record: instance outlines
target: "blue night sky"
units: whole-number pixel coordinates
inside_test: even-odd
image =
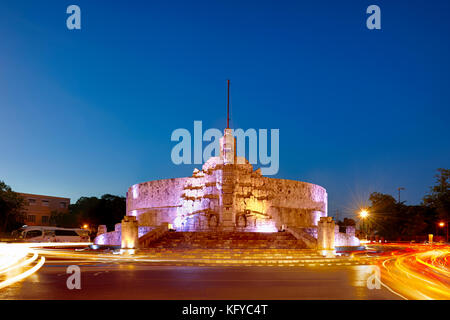
[[[0,9],[0,177],[16,191],[70,197],[73,203],[81,196],[99,196],[105,193],[124,195],[130,185],[143,181],[191,175],[194,165],[173,165],[170,156],[174,143],[170,141],[171,132],[178,127],[193,130],[193,120],[202,120],[204,128],[224,128],[226,121],[226,79],[231,78],[232,128],[280,128],[280,170],[275,177],[306,181],[325,186],[329,195],[329,212],[350,215],[374,190],[397,196],[397,187],[405,187],[401,197],[409,204],[417,204],[433,183],[437,167],[450,168],[450,41],[450,1],[292,1],[128,1],[45,1],[1,0]],[[66,27],[66,7],[71,4],[80,5],[82,14],[82,30],[69,31]],[[380,5],[382,30],[366,29],[366,8],[372,4]]]

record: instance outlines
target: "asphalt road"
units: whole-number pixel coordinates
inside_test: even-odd
[[[81,264],[81,289],[68,290],[66,280],[70,275],[66,273],[67,263],[46,264],[36,273],[22,281],[0,290],[0,299],[170,299],[253,299],[258,300],[273,299],[400,299],[400,297],[383,287],[376,289],[367,289],[368,266],[348,266],[311,268],[293,267],[202,267],[154,266],[129,262],[125,263]]]

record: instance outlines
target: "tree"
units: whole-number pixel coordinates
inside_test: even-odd
[[[376,192],[372,192],[374,193],[371,193],[369,199],[372,203],[371,208],[377,211],[390,211],[394,208],[397,203],[393,196]]]
[[[23,208],[25,200],[19,194],[15,192],[7,185],[2,181],[0,181],[0,227],[3,232],[6,232],[16,228],[22,223],[24,219],[24,215]]]
[[[368,221],[371,225],[373,230],[379,235],[391,240],[404,239],[410,239],[416,236],[429,234],[435,232],[436,223],[441,220],[450,221],[450,170],[439,168],[436,177],[436,184],[430,188],[430,193],[424,197],[421,205],[406,205],[403,203],[398,203],[391,195],[375,192],[370,195],[371,206],[369,208],[370,215]]]
[[[436,180],[436,184],[430,188],[430,193],[423,198],[423,204],[426,206],[435,210],[438,219],[448,221],[450,220],[450,170],[448,169],[438,168],[438,174],[435,175]]]
[[[76,228],[80,226],[77,215],[73,214],[70,210],[67,214],[66,212],[54,211],[51,212],[50,220],[50,224],[55,226],[69,228]]]
[[[369,200],[371,201],[371,205],[368,209],[370,213],[367,223],[370,224],[372,230],[379,235],[387,239],[395,239],[399,237],[401,228],[400,210],[406,206],[397,202],[393,196],[376,192],[375,192],[370,195]]]
[[[341,220],[337,221],[337,224],[341,227],[354,226],[356,225],[356,221],[353,219],[345,217],[341,222]]]
[[[88,224],[92,227],[95,227],[101,224],[106,224],[109,230],[113,229],[115,224],[120,222],[126,213],[126,201],[125,197],[115,196],[116,195],[105,194],[100,199],[96,197],[82,197],[74,204],[69,207],[70,214],[76,218],[78,225]]]
[[[402,212],[401,229],[399,230],[403,236],[406,236],[410,238],[419,235],[424,235],[435,232],[432,229],[433,223],[432,221],[434,216],[433,211],[426,207],[421,205],[415,206],[406,206]]]

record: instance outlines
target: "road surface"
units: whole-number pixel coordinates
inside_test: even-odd
[[[250,300],[271,299],[287,300],[308,299],[450,299],[450,247],[446,245],[384,244],[345,257],[326,258],[306,252],[284,252],[285,254],[261,252],[234,253],[226,251],[202,252],[193,251],[174,253],[143,252],[137,255],[117,255],[105,252],[71,248],[66,244],[50,244],[61,248],[46,249],[49,244],[0,244],[0,299],[185,299],[246,299]],[[81,272],[81,289],[68,289],[66,282],[71,275],[66,272],[70,265],[79,265]],[[381,286],[374,285],[375,274],[381,275]]]
[[[0,299],[195,299],[312,299],[400,299],[400,297],[383,287],[379,289],[368,289],[367,280],[369,273],[369,266],[339,266],[315,268],[299,267],[210,267],[158,266],[146,265],[141,262],[85,263],[78,260],[81,272],[81,289],[69,290],[65,284],[70,275],[65,272],[69,264],[62,261],[55,264],[46,264],[29,277],[0,290]]]

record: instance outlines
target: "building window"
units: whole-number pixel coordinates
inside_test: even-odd
[[[49,220],[49,216],[42,216],[42,220],[41,218],[42,223],[46,224],[46,222],[47,224]]]
[[[27,219],[29,223],[30,222],[35,223],[36,221],[36,215],[28,215]]]
[[[42,205],[45,206],[49,206],[49,200],[42,200]]]
[[[64,202],[60,202],[60,208],[66,208],[66,203]]]
[[[28,199],[29,206],[30,205],[35,205],[36,204],[36,200],[34,199]]]

